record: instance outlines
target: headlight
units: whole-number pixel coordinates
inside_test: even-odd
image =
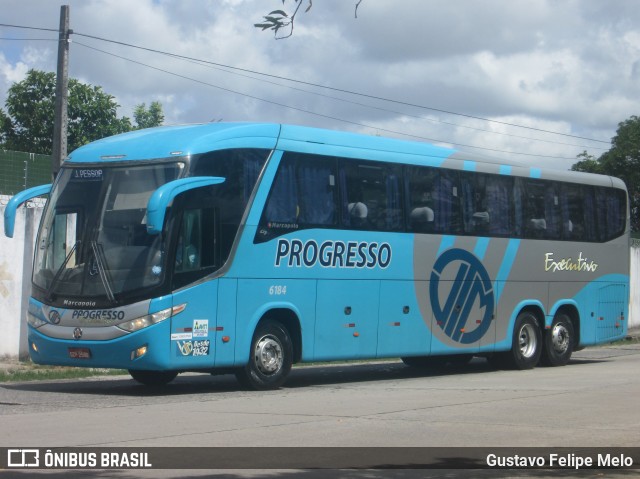
[[[27,313],[27,320],[28,324],[35,328],[38,328],[46,324],[48,322],[36,316],[31,313]]]
[[[147,327],[161,322],[181,312],[186,308],[186,303],[178,306],[170,308],[154,313],[140,317],[130,321],[119,324],[117,326],[122,329],[129,332],[134,332]]]

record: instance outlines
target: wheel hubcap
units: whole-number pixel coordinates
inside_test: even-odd
[[[537,346],[537,339],[535,333],[534,327],[530,324],[526,324],[520,329],[519,340],[519,347],[522,357],[529,358],[534,356]]]
[[[257,341],[255,352],[255,361],[256,365],[261,372],[265,374],[272,374],[280,370],[283,364],[283,353],[281,345],[276,339],[270,336],[266,336]]]
[[[556,352],[562,354],[566,352],[569,346],[570,336],[568,331],[566,327],[561,323],[556,324],[552,330],[552,336],[551,338],[553,347]]]

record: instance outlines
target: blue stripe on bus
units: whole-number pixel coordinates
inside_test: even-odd
[[[512,167],[507,165],[500,165],[499,172],[500,174],[505,175],[511,175],[512,169]]]
[[[542,172],[540,168],[532,168],[534,167],[530,168],[530,177],[533,178],[541,178],[542,174]]]
[[[485,237],[481,237],[477,239],[476,245],[473,254],[481,260],[483,260],[490,242],[490,238]]]
[[[497,281],[506,281],[508,278],[512,267],[515,261],[520,243],[520,239],[510,239],[506,248],[505,253],[496,278]],[[499,301],[503,288],[496,288],[496,284],[494,284],[494,289],[496,292],[496,303]]]
[[[463,165],[463,169],[466,171],[476,171],[476,161],[464,160]]]
[[[455,242],[456,237],[451,235],[444,235],[442,237],[438,252],[437,253],[436,257],[438,257],[445,251],[453,246]]]

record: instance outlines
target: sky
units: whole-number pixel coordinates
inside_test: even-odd
[[[596,157],[609,149],[619,123],[640,112],[640,8],[635,0],[362,0],[355,16],[356,0],[314,0],[308,12],[309,0],[305,0],[296,17],[293,35],[276,41],[272,33],[252,26],[274,9],[295,10],[292,0],[240,0],[68,0],[72,31],[69,62],[70,76],[104,89],[118,101],[120,116],[131,116],[135,104],[162,102],[166,124],[198,123],[214,121],[259,121],[289,123],[448,145],[478,157],[568,170],[583,150]],[[57,32],[0,26],[0,108],[5,104],[8,87],[24,78],[29,69],[56,71]],[[58,30],[61,0],[0,0],[1,24]]]

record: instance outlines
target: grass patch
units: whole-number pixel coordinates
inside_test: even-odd
[[[15,364],[17,366],[4,369],[0,369],[0,383],[13,382],[35,381],[84,378],[99,376],[110,376],[128,374],[126,370],[112,369],[63,367],[59,366],[48,366],[36,365],[29,362]]]
[[[623,345],[636,344],[640,344],[640,336],[626,336],[628,337],[610,344],[614,345]]]

